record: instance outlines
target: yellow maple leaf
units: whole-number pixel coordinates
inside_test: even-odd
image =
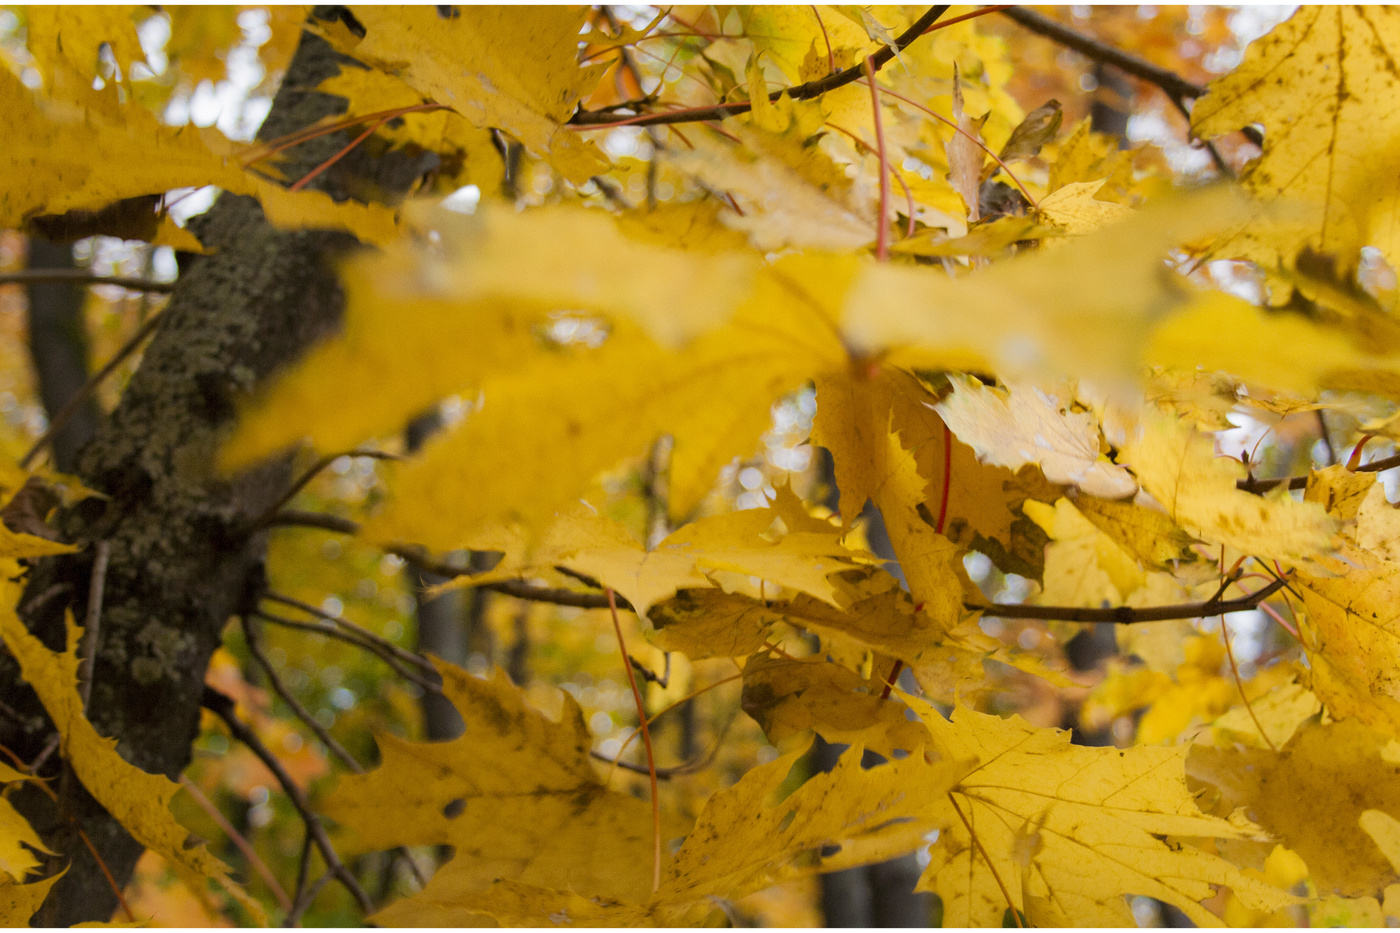
[[[1188,532],[1208,542],[1225,545],[1256,556],[1293,561],[1329,552],[1336,523],[1316,502],[1295,502],[1285,495],[1257,496],[1235,488],[1235,482],[1244,476],[1244,466],[1237,461],[1216,456],[1212,437],[1184,428],[1171,419],[1156,417],[1146,419],[1140,436],[1126,444],[1119,460],[1132,468],[1144,488],[1164,507],[1168,515]]]
[[[1264,310],[1225,292],[1212,291],[1195,294],[1184,309],[1163,321],[1152,333],[1143,350],[1143,359],[1149,364],[1185,371],[1225,372],[1252,384],[1314,397],[1317,392],[1343,377],[1353,380],[1369,375],[1371,370],[1394,371],[1395,357],[1366,351],[1341,328],[1325,326],[1293,312]]]
[[[958,438],[974,448],[982,461],[1014,469],[1029,463],[1037,464],[1051,484],[1073,485],[1101,498],[1119,499],[1134,495],[1138,486],[1127,471],[1101,457],[1097,420],[1092,413],[1068,410],[1073,400],[1060,400],[1032,386],[1013,386],[1005,393],[966,376],[952,376],[953,393],[938,402],[936,409]]]
[[[210,854],[205,845],[175,820],[168,807],[179,786],[162,775],[145,773],[124,761],[116,751],[116,741],[99,735],[83,713],[83,702],[77,689],[79,660],[75,651],[80,631],[70,620],[67,651],[54,654],[28,632],[11,607],[0,612],[0,635],[19,665],[24,680],[35,690],[62,738],[62,753],[83,785],[140,844],[197,875],[215,880],[256,918],[264,918],[262,907],[231,879],[228,868]],[[18,586],[8,583],[4,590],[4,606],[13,607],[19,596]]]
[[[7,883],[23,882],[27,874],[40,868],[35,852],[53,854],[21,813],[5,798],[0,798],[0,871],[9,877],[0,879]],[[23,774],[6,765],[0,765],[0,783],[10,783],[15,781],[32,780],[31,776]],[[21,923],[28,923],[26,917]]]
[[[1389,561],[1400,563],[1400,511],[1387,500],[1385,484],[1367,474],[1348,474],[1345,490],[1353,494],[1341,501],[1342,510],[1338,516],[1344,519],[1351,517],[1355,519],[1354,536],[1357,544],[1365,551]],[[1364,491],[1359,501],[1355,495]],[[1352,510],[1352,515],[1348,516],[1345,510]]]
[[[1283,891],[1247,877],[1227,861],[1204,851],[1158,838],[1169,835],[1230,839],[1248,836],[1251,829],[1200,812],[1185,784],[1185,748],[1093,748],[1071,745],[1067,731],[1033,728],[1018,717],[1003,719],[959,706],[950,723],[928,704],[910,697],[941,753],[978,762],[951,793],[967,822],[955,821],[930,849],[933,859],[920,881],[920,889],[937,891],[944,904],[944,924],[956,926],[998,926],[1008,905],[1022,912],[1035,925],[1127,926],[1134,924],[1124,895],[1144,894],[1177,906],[1197,924],[1219,924],[1219,920],[1199,903],[1214,893],[1213,885],[1227,885],[1250,906],[1272,910],[1298,901]]]
[[[874,214],[868,198],[857,197],[838,166],[817,146],[766,146],[765,134],[758,128],[735,127],[743,146],[705,137],[695,140],[695,148],[676,151],[667,161],[712,188],[729,191],[749,206],[743,215],[724,214],[727,225],[746,233],[755,248],[766,251],[788,248],[808,248],[835,251],[861,249],[875,240]],[[778,114],[797,106],[814,106],[800,103],[783,105],[769,104]]]
[[[450,192],[468,184],[476,184],[482,192],[497,191],[504,177],[505,164],[490,130],[474,126],[454,110],[440,109],[410,113],[377,128],[376,134],[397,146],[417,145],[440,156],[440,166],[434,174],[434,188]],[[319,91],[347,98],[347,115],[365,115],[417,106],[429,102],[403,80],[378,69],[343,64],[341,72],[318,85]]]
[[[1248,168],[1243,181],[1245,188],[1262,201],[1281,198],[1303,202],[1314,210],[1308,217],[1282,225],[1259,223],[1259,216],[1248,218],[1211,248],[1218,255],[1252,259],[1268,270],[1287,264],[1304,244],[1340,257],[1351,268],[1362,245],[1376,245],[1393,263],[1400,255],[1400,228],[1394,221],[1400,193],[1393,184],[1396,141],[1400,139],[1400,115],[1380,103],[1393,97],[1400,86],[1392,61],[1400,47],[1400,13],[1383,7],[1305,7],[1264,37],[1250,44],[1238,69],[1212,82],[1207,94],[1192,107],[1192,131],[1203,137],[1217,136],[1257,122],[1265,125],[1263,155]]]
[[[42,905],[50,889],[63,874],[59,873],[53,877],[28,884],[22,884],[9,879],[0,879],[0,924],[9,927],[28,927],[34,914]]]
[[[903,704],[879,697],[884,683],[871,681],[823,657],[794,659],[757,656],[745,663],[742,707],[775,745],[810,728],[829,742],[856,745],[891,759],[896,748],[909,751],[926,746],[930,740],[927,731],[920,723],[907,719]]]
[[[1126,551],[1147,566],[1161,570],[1171,569],[1176,562],[1190,560],[1194,556],[1189,549],[1194,540],[1165,514],[1129,501],[1104,500],[1093,496],[1082,495],[1075,498],[1074,505],[1077,511]]]
[[[826,44],[830,42],[837,69],[847,67],[859,59],[859,52],[869,47],[872,43],[863,28],[823,4],[812,8],[766,4],[736,7],[744,25],[744,32],[752,40],[754,48],[765,53],[783,72],[786,77],[794,83],[822,76],[827,73]],[[813,58],[821,69],[820,74],[804,74],[803,69],[814,49],[821,53]]]
[[[1312,689],[1337,718],[1353,718],[1400,737],[1400,607],[1400,564],[1392,563],[1348,544],[1341,549],[1339,558],[1320,558],[1317,562],[1328,575],[1299,572],[1296,579],[1308,614],[1301,632],[1312,668]]]
[[[576,510],[551,529],[550,536],[562,535],[564,540],[551,540],[551,547],[565,564],[596,579],[627,597],[639,613],[684,588],[706,584],[705,572],[728,571],[756,577],[809,594],[834,606],[838,601],[838,589],[827,577],[850,567],[854,559],[870,556],[842,546],[843,530],[821,519],[813,518],[789,487],[781,486],[771,507],[745,510],[699,519],[680,528],[648,552],[616,523]]]
[[[659,890],[647,901],[618,902],[601,897],[581,898],[578,893],[517,885],[497,885],[482,891],[474,902],[504,925],[672,925],[695,926],[714,910],[713,897],[735,898],[779,882],[819,871],[850,867],[891,857],[912,850],[926,833],[950,819],[944,795],[967,767],[960,761],[927,762],[921,752],[868,769],[860,767],[860,748],[846,752],[831,772],[815,775],[775,805],[771,800],[806,750],[799,749],[751,770],[732,787],[712,794],[664,876]],[[820,856],[821,851],[840,846],[834,855]]]
[[[36,67],[51,83],[56,75],[71,71],[90,81],[99,75],[99,53],[102,46],[108,46],[125,82],[130,82],[132,63],[145,61],[136,27],[135,16],[142,7],[114,4],[110,5],[93,5],[35,6],[26,10],[27,45]]]
[[[1400,748],[1393,739],[1355,722],[1311,722],[1305,723],[1280,750],[1193,747],[1187,767],[1190,775],[1217,788],[1224,808],[1245,807],[1253,820],[1276,836],[1307,863],[1313,883],[1321,890],[1350,897],[1375,896],[1400,877],[1384,850],[1362,832],[1358,824],[1365,812],[1373,809],[1391,817],[1400,816],[1400,790],[1393,779],[1400,761]]]
[[[563,124],[606,69],[603,65],[578,66],[578,42],[586,11],[579,7],[538,7],[525,12],[507,7],[463,6],[447,17],[431,7],[367,8],[356,14],[366,33],[358,41],[340,33],[332,37],[341,50],[363,62],[394,75],[438,103],[452,108],[480,128],[500,128],[549,162],[575,184],[581,184],[608,165],[596,148]]]
[[[24,186],[9,185],[0,190],[0,224],[19,228],[32,215],[96,209],[120,199],[186,187],[216,186],[230,192],[258,197],[270,221],[291,230],[318,227],[348,230],[370,243],[382,243],[396,235],[393,211],[381,205],[333,201],[326,193],[309,189],[293,192],[239,167],[232,143],[216,130],[166,126],[144,108],[131,102],[119,103],[114,85],[101,93],[88,90],[74,100],[38,97],[7,69],[0,68],[0,116],[12,130],[0,155],[0,168],[27,181]]]
[[[1151,325],[1187,294],[1162,274],[1161,259],[1172,245],[1221,227],[1245,212],[1241,199],[1223,188],[1171,197],[1052,252],[1019,257],[957,279],[914,266],[866,265],[846,297],[842,323],[847,342],[855,351],[872,357],[885,351],[888,364],[916,369],[992,370],[1005,379],[1059,378],[1066,374],[1124,382],[1137,378],[1137,350]]]
[[[1121,603],[1145,583],[1145,575],[1135,559],[1086,518],[1066,499],[1060,499],[1053,508],[1038,502],[1027,502],[1024,506],[1027,515],[1043,527],[1053,540],[1045,550],[1045,583],[1035,601],[1043,604],[1094,607]]]
[[[365,775],[344,775],[326,802],[325,812],[353,832],[354,851],[385,849],[398,845],[455,845],[457,854],[419,895],[397,903],[376,916],[387,925],[417,924],[446,899],[455,905],[457,923],[477,912],[473,892],[499,878],[584,891],[594,895],[640,900],[650,893],[652,872],[651,813],[646,801],[608,789],[599,779],[589,756],[591,741],[578,704],[566,695],[561,721],[553,722],[528,704],[500,669],[487,681],[445,663],[439,663],[445,691],[466,722],[466,735],[446,743],[419,744],[381,735],[381,766]],[[685,832],[685,821],[668,813],[662,826],[667,840]]]
[[[1107,178],[1092,182],[1072,182],[1064,185],[1039,201],[1037,215],[1046,224],[1060,228],[1070,235],[1085,235],[1131,214],[1131,208],[1109,201],[1097,200],[1095,196],[1103,187]]]

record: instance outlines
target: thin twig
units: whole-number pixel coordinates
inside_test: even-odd
[[[244,615],[240,620],[249,652],[262,670],[273,690],[292,710],[295,716],[303,722],[317,737],[322,743],[347,769],[356,774],[365,774],[364,768],[288,690],[263,650],[260,634]]]
[[[304,622],[286,618],[269,612],[260,608],[254,612],[261,619],[283,627],[312,632],[345,642],[370,652],[382,660],[401,677],[430,692],[441,693],[441,687],[405,667],[391,654],[372,642],[360,639],[326,622]]]
[[[707,107],[687,108],[663,113],[649,114],[618,121],[610,114],[580,111],[568,122],[571,126],[588,129],[595,129],[626,125],[641,126],[717,120],[748,112],[752,109],[752,102],[737,102]],[[808,100],[856,81],[865,73],[865,63],[861,62],[832,75],[770,93],[769,100],[775,102],[785,95],[795,100]],[[896,51],[902,51],[931,28],[948,8],[947,4],[932,7],[896,39],[892,45],[882,47],[871,56],[873,69],[877,71],[895,57]]]
[[[874,132],[876,139],[877,158],[880,166],[879,211],[877,227],[876,258],[878,262],[887,262],[889,257],[889,176],[891,169],[886,157],[886,149],[883,131],[878,83],[875,79],[875,69],[873,57],[867,56],[864,60],[866,79],[870,92],[872,107]]]
[[[299,926],[301,915],[309,904],[305,899],[309,877],[310,860],[312,849],[312,839],[309,832],[304,832],[303,844],[298,862],[298,870],[293,903],[287,912],[284,922],[284,926],[291,927]]]
[[[1285,587],[1286,581],[1279,578],[1255,593],[1229,600],[1212,599],[1204,602],[1140,608],[1123,606],[1102,609],[1011,604],[988,604],[964,603],[965,608],[993,617],[1098,623],[1130,624],[1181,619],[1192,619],[1254,609],[1263,601]]]
[[[635,677],[620,625],[613,590],[609,588],[606,592],[611,604],[611,615],[616,636],[641,726],[646,753],[651,795],[653,826],[653,894],[659,891],[661,876],[661,828],[655,759],[645,708]]]
[[[294,713],[318,738],[333,755],[353,773],[362,775],[366,770],[295,697],[283,682],[263,650],[260,636],[246,615],[240,619],[249,651],[262,669],[274,691],[292,709]],[[417,864],[405,847],[400,847],[395,852],[402,858],[406,858],[413,874],[420,887],[426,886],[427,880],[422,874]]]
[[[175,282],[163,282],[136,277],[112,275],[96,275],[81,269],[38,269],[0,274],[0,285],[16,284],[29,285],[70,283],[84,286],[95,285],[116,285],[132,291],[163,293],[173,292]]]
[[[80,694],[84,713],[86,713],[92,690],[96,655],[100,631],[101,614],[105,585],[105,580],[110,557],[111,543],[106,539],[96,542],[94,563],[91,571],[88,603],[83,626],[84,652],[80,677]]]
[[[265,598],[284,604],[325,620],[350,633],[380,646],[401,660],[413,664],[430,673],[437,674],[437,668],[426,658],[341,617],[327,612],[315,606],[277,592],[269,591],[264,594]]]
[[[257,854],[250,842],[233,826],[212,801],[185,775],[180,775],[179,782],[194,800],[228,837],[243,855],[253,869],[269,887],[279,906],[285,913],[291,910],[292,902],[285,891],[267,866]]]
[[[86,381],[54,417],[48,428],[19,461],[20,468],[27,470],[35,457],[62,429],[80,406],[117,367],[136,351],[164,317],[164,312],[149,317],[103,367]]]
[[[257,530],[273,522],[281,508],[293,498],[323,470],[342,457],[356,458],[361,457],[386,460],[402,460],[398,455],[382,451],[355,449],[339,453],[328,454],[319,459],[289,487],[287,491],[256,520],[251,523],[251,529]]]
[[[1279,751],[1276,746],[1261,724],[1245,691],[1239,671],[1230,642],[1228,625],[1222,624],[1221,629],[1222,638],[1236,686],[1246,709],[1264,741],[1273,752]]]
[[[326,872],[308,887],[304,889],[303,894],[294,905],[285,922],[286,927],[300,926],[300,917],[334,876],[331,872]]]
[[[266,747],[253,730],[234,715],[234,700],[205,685],[201,704],[216,714],[226,724],[233,736],[251,750],[273,774],[298,812],[321,853],[330,871],[351,894],[365,915],[374,912],[374,904],[351,873],[339,859],[321,822],[312,810],[304,793],[295,783],[280,762]]]

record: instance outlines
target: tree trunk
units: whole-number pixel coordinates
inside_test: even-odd
[[[214,454],[233,417],[235,399],[336,327],[342,313],[342,294],[330,261],[356,245],[347,234],[317,231],[283,232],[272,227],[251,198],[223,196],[196,227],[205,245],[216,251],[185,269],[144,358],[112,416],[82,453],[77,469],[84,482],[111,498],[87,500],[62,517],[61,528],[70,541],[110,543],[90,714],[99,733],[117,738],[120,754],[137,767],[174,778],[187,766],[198,730],[203,677],[229,617],[255,601],[263,585],[264,534],[249,534],[246,526],[278,497],[290,478],[286,457],[228,479],[213,473]],[[72,779],[71,792],[56,808],[37,792],[17,795],[15,801],[68,868],[35,921],[48,926],[107,919],[116,906],[116,894],[73,828],[81,825],[118,885],[127,883],[142,848]],[[312,90],[336,72],[341,59],[324,41],[305,32],[259,137],[276,138],[343,111],[344,101]],[[65,611],[83,618],[93,557],[90,550],[35,566],[22,605],[50,593],[25,619],[50,648],[63,645]],[[405,191],[421,169],[397,158],[373,159],[357,151],[315,181],[335,197]],[[0,698],[29,721],[4,723],[3,743],[31,761],[53,733],[31,690],[21,682],[12,657],[0,662]],[[290,179],[302,176],[347,144],[343,132],[293,148],[280,166]]]

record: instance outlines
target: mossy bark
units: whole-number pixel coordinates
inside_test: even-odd
[[[189,762],[200,719],[200,697],[208,664],[229,619],[256,598],[262,587],[265,537],[247,529],[290,482],[287,457],[232,477],[218,476],[213,467],[216,448],[231,426],[236,399],[337,327],[344,303],[332,263],[358,244],[347,234],[320,231],[284,232],[269,225],[252,199],[224,196],[197,222],[197,233],[214,252],[188,263],[143,359],[116,408],[80,457],[78,471],[84,482],[110,498],[86,500],[60,519],[67,540],[110,543],[110,554],[89,715],[100,734],[115,737],[124,759],[145,770],[177,778]],[[129,880],[142,848],[72,779],[61,782],[70,791],[57,808],[38,792],[21,793],[16,801],[68,868],[35,921],[56,926],[111,917],[118,900],[76,829],[81,826],[119,885]],[[259,136],[269,140],[342,112],[346,101],[311,90],[336,72],[342,59],[320,39],[306,32]],[[23,605],[53,593],[25,618],[31,629],[54,649],[63,645],[65,613],[83,619],[93,558],[91,547],[77,555],[42,562],[32,569]],[[406,190],[424,167],[407,159],[356,152],[317,179],[316,185],[336,197],[392,199]],[[0,725],[5,745],[31,761],[53,732],[9,657],[0,666],[0,699],[18,714]],[[310,171],[349,142],[337,133],[294,148],[279,166],[292,179]]]

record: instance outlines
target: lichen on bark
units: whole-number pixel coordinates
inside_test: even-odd
[[[261,588],[265,536],[248,530],[252,520],[272,504],[289,482],[289,460],[284,457],[229,479],[213,470],[215,448],[231,424],[236,398],[337,328],[343,303],[332,262],[358,244],[344,232],[277,230],[267,222],[255,200],[224,195],[194,226],[211,253],[187,263],[145,355],[115,409],[80,456],[77,469],[84,482],[108,497],[84,501],[59,519],[67,539],[86,544],[104,539],[111,546],[89,716],[100,733],[117,738],[121,755],[140,768],[176,778],[188,763],[199,726],[204,674],[228,622]],[[54,867],[68,866],[34,922],[55,926],[109,918],[118,903],[110,885],[72,827],[81,825],[119,884],[129,880],[141,847],[74,781],[57,809],[38,792],[20,792],[15,801],[58,855]],[[344,61],[323,40],[305,32],[258,138],[273,139],[344,111],[344,100],[312,90]],[[80,554],[39,562],[31,571],[25,600],[63,586],[26,617],[27,625],[52,648],[62,647],[66,614],[83,619],[92,560],[91,547]],[[313,183],[338,199],[371,191],[387,199],[403,194],[426,167],[420,159],[355,152]],[[0,741],[30,761],[52,733],[11,658],[0,659],[0,699],[20,715],[0,725]],[[344,146],[350,137],[339,132],[293,148],[279,166],[291,179],[304,175]]]

